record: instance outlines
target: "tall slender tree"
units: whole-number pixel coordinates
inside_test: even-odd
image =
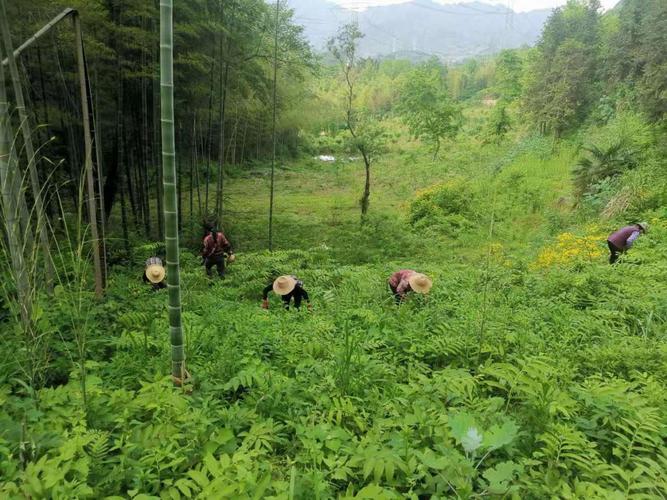
[[[1,201],[9,258],[11,263],[10,270],[16,289],[18,297],[19,316],[26,342],[27,350],[31,350],[33,346],[32,297],[29,273],[25,256],[32,252],[24,239],[29,232],[27,227],[22,228],[19,216],[21,209],[25,204],[21,187],[21,178],[11,142],[12,135],[9,114],[9,108],[6,95],[4,70],[0,62],[0,180]],[[31,386],[34,381],[34,368],[30,370]],[[29,220],[24,220],[23,224],[29,224]],[[0,49],[0,61],[2,59]]]
[[[172,378],[177,385],[181,385],[185,378],[185,359],[184,340],[181,317],[180,276],[179,269],[178,202],[177,197],[174,110],[173,57],[173,0],[160,0],[160,66],[162,154],[165,231],[167,268],[167,277],[169,301],[169,320],[172,351]]]
[[[327,46],[329,50],[340,65],[345,85],[345,123],[351,138],[351,147],[360,153],[364,163],[365,173],[364,189],[360,201],[362,223],[365,222],[370,205],[371,183],[371,166],[376,156],[380,154],[384,148],[385,136],[384,131],[378,120],[366,113],[360,111],[356,103],[356,85],[359,74],[359,65],[357,51],[357,43],[363,36],[357,23],[350,23],[339,28],[337,34],[328,41]]]
[[[276,0],[275,26],[274,41],[273,75],[272,118],[272,157],[271,170],[270,193],[269,222],[269,251],[273,250],[273,221],[274,199],[275,172],[276,154],[276,142],[277,98],[277,76],[278,54],[278,41],[280,13],[280,1]]]
[[[32,139],[32,133],[29,119],[25,104],[24,95],[17,64],[14,55],[14,49],[11,38],[4,0],[0,0],[0,26],[6,54],[16,102],[16,106],[19,116],[24,148],[27,157],[29,174],[37,218],[37,228],[43,255],[48,286],[50,287],[53,276],[53,268],[50,256],[49,241],[42,194],[42,190],[36,166],[36,155]]]

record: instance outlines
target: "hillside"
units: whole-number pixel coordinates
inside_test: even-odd
[[[170,352],[166,322],[164,292],[151,292],[124,268],[116,268],[104,309],[87,313],[92,355],[113,351],[112,358],[88,365],[88,407],[84,415],[76,371],[68,384],[39,391],[40,406],[29,416],[35,441],[50,452],[23,474],[36,477],[19,490],[29,495],[84,496],[113,493],[119,485],[148,494],[184,497],[383,498],[516,493],[534,498],[562,494],[571,476],[588,479],[576,487],[585,492],[612,492],[620,485],[638,492],[667,492],[663,470],[664,448],[653,435],[636,431],[664,427],[665,334],[667,254],[660,242],[667,237],[667,218],[653,218],[651,232],[619,267],[608,266],[603,236],[616,226],[575,218],[557,202],[571,193],[568,178],[572,151],[548,158],[549,142],[528,138],[517,144],[482,149],[473,141],[463,141],[435,164],[416,143],[401,143],[383,160],[373,222],[360,232],[354,200],[359,168],[352,164],[318,165],[298,162],[279,172],[276,214],[278,253],[250,250],[262,245],[264,205],[265,176],[246,173],[230,182],[230,210],[246,209],[229,228],[239,253],[225,280],[210,285],[193,253],[184,252],[182,282],[189,366],[194,378],[193,393],[183,399],[163,376]],[[464,172],[477,180],[470,187],[477,201],[475,225],[446,238],[406,227],[407,205],[421,189]],[[313,299],[314,311],[283,311],[274,297],[269,312],[259,309],[260,292],[272,270],[300,275]],[[416,297],[396,308],[386,288],[387,275],[401,267],[414,267],[433,276],[436,285],[427,300]],[[10,437],[20,434],[20,399],[5,392],[0,422]],[[562,243],[589,240],[589,250],[548,258]],[[410,178],[401,175],[401,165],[409,158],[414,167]],[[139,245],[135,268],[153,248]],[[19,487],[10,481],[0,490],[13,497]],[[61,321],[53,310],[43,318],[58,328]],[[473,165],[462,161],[470,154],[479,158]],[[505,168],[494,175],[500,157]]]
[[[353,16],[358,19],[361,30],[366,36],[360,43],[360,54],[366,57],[400,56],[418,59],[434,54],[445,61],[457,61],[476,56],[494,54],[505,48],[515,48],[536,43],[551,10],[540,10],[524,13],[512,12],[505,7],[480,3],[457,4],[444,6],[429,0],[419,0],[401,4],[369,8]],[[296,22],[304,26],[305,34],[315,49],[321,51],[325,49],[327,39],[332,36],[339,25],[350,20],[353,14],[326,0],[292,0],[289,6],[295,10]]]
[[[209,500],[353,500],[498,499],[647,500],[667,498],[667,73],[667,3],[663,0],[624,0],[618,9],[605,13],[596,1],[572,0],[548,17],[538,44],[452,65],[415,51],[437,34],[440,13],[421,1],[404,6],[431,12],[413,31],[424,39],[390,57],[365,58],[358,24],[341,26],[326,58],[314,53],[287,4],[264,1],[77,0],[75,12],[65,0],[0,2],[0,102],[0,499]],[[457,37],[457,49],[483,53],[503,9],[468,3],[450,22],[484,15]],[[406,35],[390,10],[377,10],[366,21]]]

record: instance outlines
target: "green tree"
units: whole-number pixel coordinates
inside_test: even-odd
[[[443,140],[455,136],[461,126],[461,115],[460,108],[449,97],[438,67],[429,63],[417,68],[408,74],[402,87],[398,107],[399,112],[410,131],[416,138],[423,139],[431,146],[434,161],[437,157]]]
[[[499,55],[496,61],[495,83],[494,88],[501,100],[512,102],[519,98],[522,92],[522,82],[523,60],[518,50],[507,49],[502,51]]]
[[[376,157],[381,153],[386,142],[384,131],[376,119],[367,112],[361,111],[357,108],[355,90],[360,67],[357,57],[357,43],[363,36],[357,24],[351,23],[341,27],[336,35],[329,40],[327,45],[330,52],[339,63],[345,84],[345,121],[346,127],[350,134],[352,147],[361,154],[365,169],[365,179],[364,190],[360,201],[362,222],[365,220],[370,205],[371,183],[371,166]]]
[[[607,63],[606,71],[610,92],[629,95],[653,121],[659,121],[667,117],[667,3],[661,0],[626,0],[620,4],[618,11],[618,20],[615,31],[610,35],[605,56]]]
[[[495,142],[500,143],[511,129],[511,121],[505,105],[501,103],[494,108],[489,118],[489,133]]]
[[[556,138],[579,124],[585,117],[592,103],[596,102],[599,90],[596,84],[599,67],[599,12],[600,6],[598,0],[569,0],[566,6],[555,10],[546,25],[538,48],[533,52],[526,85],[526,91],[523,102],[525,110],[542,133],[552,133]]]

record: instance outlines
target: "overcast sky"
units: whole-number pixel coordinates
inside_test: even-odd
[[[547,8],[551,8],[566,4],[567,0],[480,0],[481,2],[499,4],[507,6],[513,6],[514,11],[526,11]],[[410,0],[331,0],[342,6],[360,9],[373,5],[386,5],[394,3],[403,3]],[[433,0],[441,4],[468,3],[472,0]],[[611,8],[617,4],[620,0],[600,0],[604,8]]]

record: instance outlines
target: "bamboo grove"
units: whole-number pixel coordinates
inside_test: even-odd
[[[277,24],[275,9],[260,0],[178,2],[174,8],[175,125],[179,158],[177,165],[178,194],[189,215],[179,212],[179,227],[193,238],[203,217],[221,217],[224,206],[224,166],[271,158],[273,151],[271,120],[273,105],[274,26],[279,28],[277,59],[281,70],[276,99],[278,115],[299,97],[304,74],[312,70],[314,58],[288,8],[281,8]],[[110,238],[110,245],[120,245],[128,254],[133,236],[163,238],[165,229],[162,217],[162,175],[160,157],[159,80],[159,12],[157,3],[134,0],[116,0],[107,2],[77,2],[75,6],[82,22],[86,66],[91,94],[89,115],[94,126],[95,146],[92,156],[96,172],[101,172],[99,200],[103,202],[104,221],[119,229],[118,238]],[[32,190],[39,184],[41,197],[52,200],[43,207],[48,218],[57,222],[58,209],[51,194],[57,189],[68,207],[79,205],[78,184],[87,154],[83,141],[81,101],[79,97],[74,31],[63,21],[22,54],[16,68],[24,90],[25,108],[17,101],[17,110],[26,109],[24,116],[16,116],[14,126],[22,125]],[[8,3],[8,18],[13,44],[20,45],[71,3],[33,0]],[[296,151],[297,130],[289,124],[278,123],[279,154]],[[29,20],[21,18],[22,11],[34,13]],[[45,157],[51,166],[36,163]],[[37,147],[39,155],[30,154]]]

